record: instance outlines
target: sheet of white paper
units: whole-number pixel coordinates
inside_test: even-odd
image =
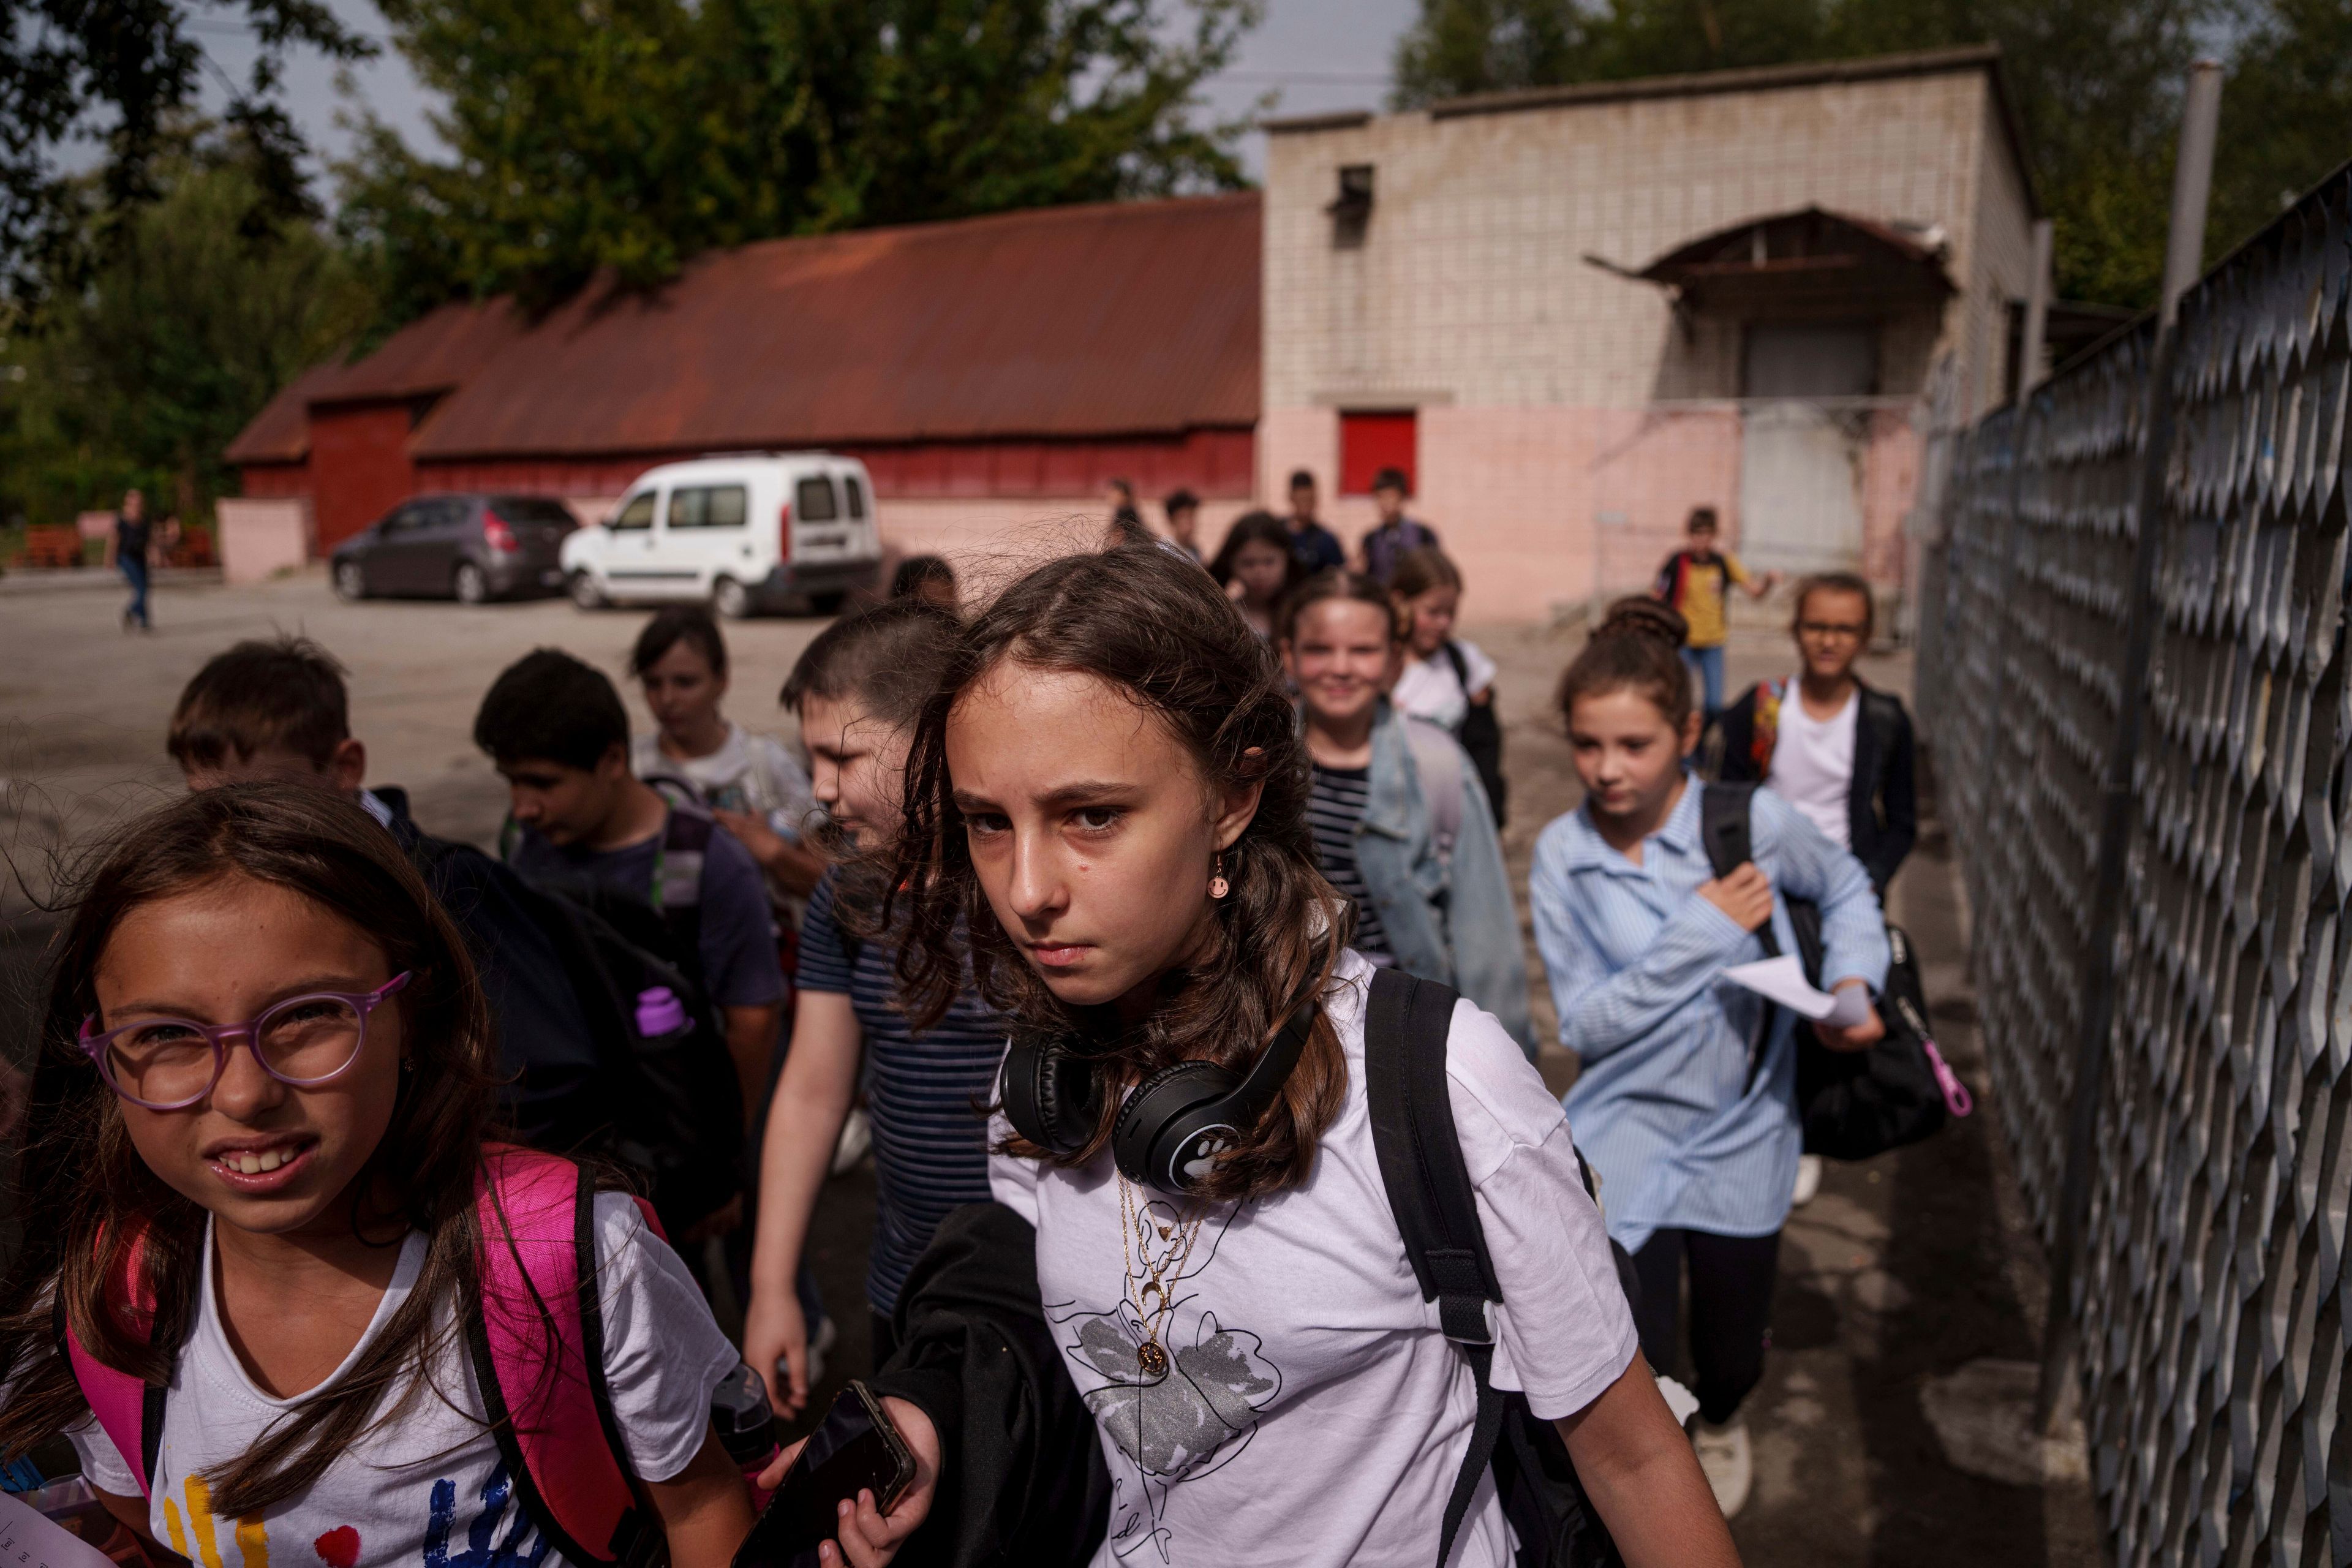
[[[1774,958],[1727,967],[1722,976],[1808,1018],[1839,1028],[1851,1027],[1866,1017],[1871,1002],[1862,986],[1847,987],[1830,994],[1818,990],[1807,980],[1798,957],[1784,953]]]
[[[105,1554],[10,1493],[0,1492],[0,1560],[14,1568],[116,1568]]]

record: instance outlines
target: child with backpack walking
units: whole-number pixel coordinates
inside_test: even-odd
[[[1458,740],[1476,766],[1498,827],[1507,819],[1507,784],[1502,773],[1502,734],[1495,706],[1496,663],[1476,644],[1454,636],[1463,591],[1463,577],[1450,558],[1435,548],[1410,552],[1402,557],[1387,584],[1403,616],[1408,647],[1390,699],[1400,710],[1439,725]]]
[[[1307,822],[1323,875],[1355,905],[1355,950],[1374,963],[1447,984],[1495,1016],[1532,1058],[1535,1045],[1517,912],[1487,800],[1471,760],[1440,727],[1396,710],[1383,693],[1406,648],[1398,608],[1381,584],[1361,574],[1336,568],[1315,575],[1283,604],[1280,644],[1283,665],[1297,689],[1310,773]]]
[[[1504,1027],[1488,1015],[1348,950],[1354,912],[1318,870],[1308,823],[1309,764],[1281,670],[1242,619],[1198,569],[1157,549],[1124,548],[1049,563],[1008,588],[969,625],[915,731],[893,887],[908,925],[899,967],[918,1024],[940,1016],[963,988],[967,948],[983,994],[1003,999],[1013,1022],[991,1163],[996,1198],[1034,1226],[1035,1271],[1054,1339],[1094,1418],[1113,1499],[1097,1568],[1145,1554],[1170,1564],[1511,1563],[1511,1530],[1475,1444],[1482,1390],[1564,1449],[1626,1563],[1643,1568],[1736,1563],[1726,1528],[1638,1351],[1611,1255],[1559,1110]],[[1401,1039],[1386,1020],[1399,1007],[1424,1043],[1422,1114],[1441,1106],[1460,1131],[1444,1141],[1484,1245],[1492,1279],[1423,1281],[1397,1215],[1366,1075]],[[910,1528],[930,1501],[919,1491],[901,1505]]]
[[[571,886],[659,917],[650,934],[665,942],[666,957],[688,973],[718,1010],[747,1110],[767,1089],[785,988],[762,871],[745,847],[700,807],[667,799],[631,772],[628,717],[613,683],[601,671],[562,651],[542,648],[524,657],[497,677],[477,713],[473,736],[509,786],[510,816],[501,846],[507,863],[530,880]]]
[[[966,987],[928,1028],[913,1030],[898,996],[895,938],[877,920],[883,900],[877,862],[896,843],[908,735],[953,645],[959,622],[953,613],[910,596],[837,622],[812,642],[793,668],[780,700],[797,714],[812,760],[815,793],[834,826],[859,852],[826,873],[811,897],[803,926],[798,1002],[790,1047],[772,1100],[761,1157],[745,1349],[781,1414],[797,1415],[815,1380],[809,1364],[812,1327],[792,1284],[804,1257],[810,1223],[841,1130],[861,1082],[866,1096],[877,1177],[876,1225],[866,1281],[876,1364],[888,1357],[900,1286],[950,1209],[989,1199],[983,1121],[976,1110],[989,1097],[1006,1034],[1004,1021]]]
[[[1558,1008],[1561,1041],[1583,1064],[1563,1106],[1601,1184],[1611,1235],[1632,1254],[1641,1284],[1635,1317],[1645,1357],[1671,1373],[1683,1349],[1680,1302],[1686,1271],[1690,1303],[1688,1338],[1700,1407],[1693,1441],[1726,1515],[1742,1507],[1752,1481],[1752,1456],[1738,1406],[1762,1375],[1780,1232],[1787,1215],[1801,1139],[1796,1100],[1796,1016],[1722,979],[1725,967],[1767,956],[1757,932],[1769,925],[1779,952],[1799,952],[1787,900],[1818,905],[1828,986],[1880,988],[1891,960],[1883,921],[1864,869],[1769,789],[1755,792],[1749,809],[1750,860],[1718,875],[1703,838],[1705,786],[1685,768],[1701,725],[1681,656],[1682,618],[1653,599],[1621,599],[1562,677],[1559,700],[1586,801],[1543,829],[1529,882],[1536,933]],[[1811,1025],[1832,1050],[1865,1050],[1885,1034],[1874,1011],[1850,1029]]]
[[[1874,626],[1874,599],[1865,579],[1839,571],[1806,577],[1797,586],[1791,633],[1800,657],[1800,673],[1751,686],[1721,717],[1723,782],[1766,784],[1863,863],[1883,904],[1892,879],[1916,842],[1915,748],[1911,721],[1898,696],[1865,685],[1853,670]],[[1801,1207],[1817,1194],[1822,1172],[1822,1157],[1808,1152],[1800,1159],[1793,1200]]]
[[[185,1559],[218,1564],[232,1540],[247,1564],[316,1557],[335,1568],[362,1563],[609,1563],[654,1539],[679,1568],[723,1568],[751,1522],[751,1496],[711,1418],[715,1401],[741,1369],[688,1275],[637,1203],[565,1159],[488,1142],[497,1068],[482,995],[458,933],[394,843],[353,804],[310,785],[263,783],[194,792],[131,826],[89,880],[56,946],[24,1177],[33,1213],[0,1310],[0,1455],[66,1430],[103,1506],[134,1531]]]
[[[803,841],[816,808],[807,773],[782,743],[771,736],[752,733],[720,713],[730,683],[730,655],[717,622],[705,605],[665,607],[648,621],[634,647],[628,668],[639,683],[657,730],[632,740],[631,759],[635,775],[648,783],[682,784],[749,851],[768,877],[780,920],[791,920],[793,906],[807,897],[824,868],[824,858]]]

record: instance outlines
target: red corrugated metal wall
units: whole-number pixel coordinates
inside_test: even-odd
[[[413,426],[410,404],[404,401],[313,407],[310,416],[310,456],[317,546],[322,552],[370,525],[394,504],[418,490],[417,477],[407,448]]]
[[[1249,429],[1212,429],[1158,438],[847,446],[840,450],[866,463],[877,496],[885,499],[1091,497],[1112,478],[1129,479],[1147,498],[1185,486],[1210,499],[1241,499],[1251,494],[1255,473],[1255,434]],[[650,454],[640,457],[590,459],[428,461],[415,465],[415,489],[440,490],[507,490],[581,497],[617,495],[649,467],[694,454]],[[321,489],[341,482],[320,468]]]
[[[245,494],[259,497],[312,496],[321,552],[363,529],[400,500],[425,491],[505,491],[578,498],[617,496],[649,468],[692,453],[576,459],[518,459],[414,462],[409,454],[411,414],[405,402],[318,407],[310,419],[311,455],[307,464],[249,464],[243,467]],[[866,462],[878,499],[1092,498],[1113,478],[1127,479],[1149,500],[1184,486],[1210,500],[1247,499],[1255,482],[1255,431],[1241,428],[1192,430],[1182,437],[854,446],[842,450]]]

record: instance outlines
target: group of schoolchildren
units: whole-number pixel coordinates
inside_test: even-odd
[[[727,718],[728,648],[699,610],[656,615],[630,659],[657,731],[634,739],[617,689],[593,665],[542,648],[497,678],[473,724],[510,798],[499,857],[429,837],[397,790],[372,785],[333,658],[304,640],[239,645],[190,682],[168,742],[192,788],[105,847],[55,948],[17,1212],[38,1215],[0,1301],[0,1454],[68,1438],[99,1502],[139,1538],[194,1561],[469,1563],[728,1563],[793,1454],[772,1452],[768,1415],[802,1412],[834,1331],[804,1267],[812,1214],[845,1146],[870,1136],[878,1196],[867,1283],[879,1400],[916,1459],[903,1496],[845,1500],[823,1563],[1581,1563],[1598,1530],[1628,1564],[1727,1563],[1748,1463],[1736,1409],[1760,1375],[1777,1237],[1798,1181],[1793,1019],[1719,980],[1801,897],[1821,909],[1827,987],[1879,986],[1888,961],[1877,896],[1910,844],[1909,732],[1851,672],[1872,620],[1858,580],[1814,578],[1796,596],[1801,674],[1755,690],[1725,719],[1727,775],[1755,777],[1751,863],[1718,874],[1701,843],[1685,620],[1654,598],[1618,605],[1562,677],[1559,700],[1586,802],[1542,831],[1528,891],[1566,1045],[1585,1065],[1564,1109],[1537,1074],[1518,921],[1503,861],[1494,663],[1453,633],[1463,581],[1395,485],[1351,570],[1299,479],[1291,519],[1243,518],[1214,562],[1125,539],[1043,564],[968,615],[937,572],[816,637],[782,689],[808,763]],[[1430,1116],[1454,1130],[1433,1187],[1449,1246],[1402,1217]],[[1651,1372],[1679,1362],[1684,1274],[1698,1411],[1688,1427]],[[740,1353],[713,1319],[718,1273],[744,1301]],[[1822,1040],[1866,1050],[1874,1017]]]

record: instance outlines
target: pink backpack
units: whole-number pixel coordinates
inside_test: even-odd
[[[462,1325],[492,1428],[525,1510],[557,1551],[574,1563],[625,1564],[659,1561],[666,1542],[657,1516],[628,1463],[604,1377],[601,1317],[593,1274],[593,1186],[584,1170],[566,1159],[511,1145],[486,1145],[478,1185],[477,1214],[484,1246],[478,1267],[482,1300]],[[163,1426],[165,1389],[99,1363],[64,1327],[61,1334],[78,1382],[96,1418],[148,1495]],[[153,1302],[136,1301],[133,1323],[143,1332],[152,1324]],[[649,1204],[636,1200],[653,1234],[664,1236]]]

